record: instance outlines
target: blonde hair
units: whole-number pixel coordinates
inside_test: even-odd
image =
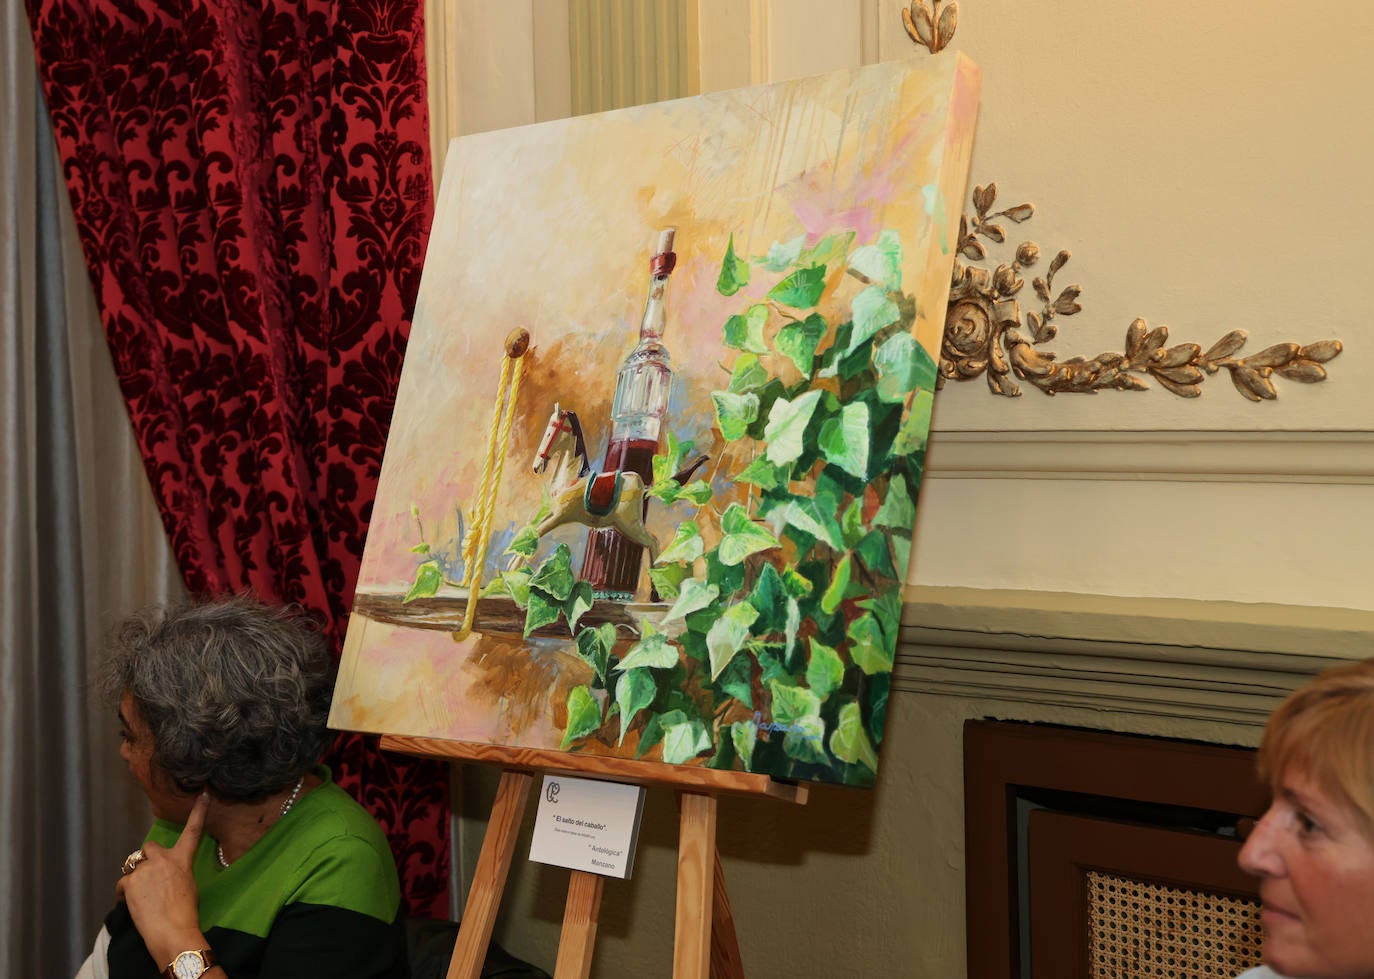
[[[1258,757],[1260,774],[1277,793],[1280,781],[1293,766],[1299,768],[1327,794],[1348,804],[1357,816],[1366,835],[1374,840],[1374,659],[1331,668],[1286,698],[1270,717],[1265,730]]]

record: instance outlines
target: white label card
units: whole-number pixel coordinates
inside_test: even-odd
[[[545,774],[529,856],[531,861],[625,879],[629,879],[633,864],[645,793],[642,786],[557,775]]]

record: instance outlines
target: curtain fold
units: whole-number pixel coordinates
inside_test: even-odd
[[[248,589],[267,599],[298,602],[321,616],[338,649],[351,601],[415,296],[432,209],[419,0],[186,0],[182,2],[27,0],[37,59],[75,217],[116,370],[162,519],[187,585],[195,593],[216,594]],[[447,913],[447,768],[443,765],[381,755],[374,740],[345,734],[331,757],[340,782],[377,816],[392,841],[411,914]]]
[[[111,710],[93,694],[88,680],[106,630],[118,613],[174,595],[181,589],[113,375],[54,152],[51,130],[38,87],[29,27],[17,3],[0,8],[0,122],[7,136],[0,144],[0,512],[4,521],[0,544],[0,838],[11,841],[0,874],[0,976],[67,975],[74,973],[113,895],[119,860],[141,838],[149,818],[147,803],[119,764],[117,728]]]

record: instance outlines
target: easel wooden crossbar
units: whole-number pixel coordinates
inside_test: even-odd
[[[716,841],[717,795],[723,793],[761,796],[801,804],[806,801],[808,785],[780,782],[765,775],[666,765],[650,762],[576,755],[564,752],[391,735],[381,738],[382,749],[443,760],[501,766],[502,774],[446,979],[477,979],[490,942],[528,796],[536,773],[548,772],[675,788],[679,795],[681,809],[673,979],[742,979],[744,975]],[[590,973],[604,877],[575,870],[571,875],[554,979],[585,979]]]

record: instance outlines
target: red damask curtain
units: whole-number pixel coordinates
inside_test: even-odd
[[[190,591],[211,595],[250,589],[265,598],[298,602],[326,619],[337,650],[352,598],[432,215],[421,0],[27,0],[42,80],[78,227],[121,385],[169,536]],[[380,755],[373,739],[341,736],[331,759],[338,779],[378,817],[392,840],[411,914],[447,914],[447,772],[442,765]]]

